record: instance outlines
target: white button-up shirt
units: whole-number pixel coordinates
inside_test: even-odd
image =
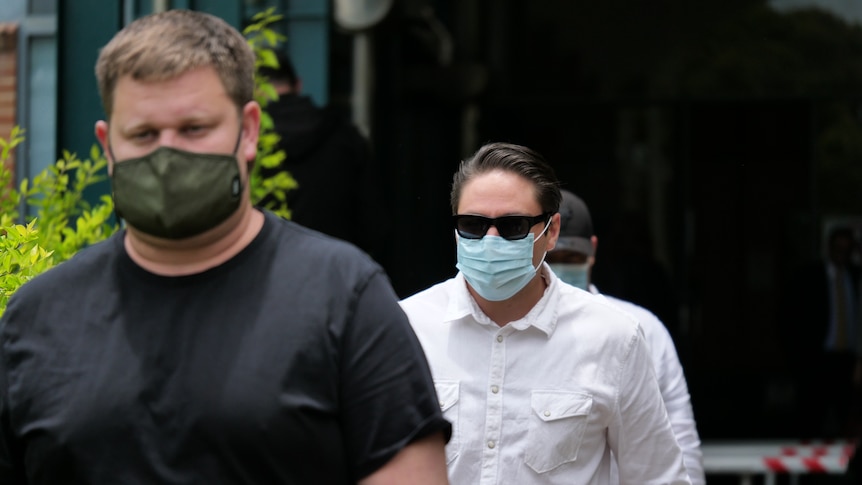
[[[648,346],[659,386],[676,439],[682,450],[685,467],[693,485],[705,485],[705,476],[702,460],[701,442],[697,430],[686,380],[672,338],[663,323],[650,311],[633,303],[606,295],[604,295],[612,304],[629,313],[639,321]],[[594,294],[600,294],[594,285],[590,285],[590,291]]]
[[[454,485],[548,485],[561,484],[608,485],[612,450],[619,461],[620,483],[627,485],[668,484],[689,484],[681,453],[671,428],[640,327],[632,316],[613,307],[606,299],[561,283],[545,264],[542,269],[549,285],[542,298],[525,317],[500,327],[482,312],[467,290],[462,274],[404,300],[402,304],[428,357],[444,416],[453,423],[453,434],[446,448],[450,482]]]

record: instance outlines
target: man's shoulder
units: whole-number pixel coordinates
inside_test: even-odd
[[[649,343],[650,349],[653,355],[658,356],[671,353],[676,356],[675,344],[669,331],[662,321],[648,309],[628,301],[609,296],[606,296],[612,303],[622,310],[630,314],[637,319],[643,331],[645,339]]]
[[[606,297],[602,295],[597,295],[576,288],[567,293],[561,293],[562,300],[560,314],[563,319],[570,320],[575,324],[570,327],[574,332],[587,332],[598,335],[604,335],[609,338],[617,338],[628,339],[638,332],[638,319],[629,312],[625,311]],[[572,292],[576,293],[577,298],[573,298]]]
[[[578,306],[583,307],[583,310],[589,313],[603,313],[613,320],[619,320],[626,323],[635,320],[633,316],[628,312],[624,311],[616,302],[610,300],[606,295],[598,294],[594,294],[588,291],[577,289],[581,296],[578,300]]]
[[[419,291],[403,299],[399,302],[405,311],[436,306],[441,306],[446,304],[451,296],[454,286],[455,278],[450,278]]]
[[[409,319],[411,325],[420,337],[427,331],[434,333],[440,328],[439,324],[445,320],[449,314],[451,300],[458,297],[454,294],[457,278],[452,278],[433,285],[399,301],[400,306]]]
[[[102,275],[108,274],[107,270],[109,266],[114,263],[119,252],[119,246],[114,238],[120,238],[119,233],[106,240],[80,250],[69,259],[60,263],[35,277],[20,288],[15,294],[27,295],[29,293],[56,295],[55,291],[68,291],[80,286],[90,286],[97,282]]]
[[[28,318],[38,312],[54,313],[68,317],[68,313],[81,308],[88,308],[96,299],[100,298],[114,286],[112,279],[119,273],[114,269],[121,246],[113,239],[121,235],[115,235],[106,241],[98,243],[81,250],[68,260],[38,275],[20,287],[11,297],[3,314],[4,320],[8,322],[12,319]],[[34,327],[42,322],[31,322]]]
[[[620,309],[630,314],[637,319],[644,329],[646,331],[658,328],[665,329],[664,325],[658,317],[648,309],[629,301],[620,299],[609,295],[604,296],[614,305]]]
[[[283,218],[269,211],[264,211],[266,222],[265,229],[275,235],[275,241],[288,247],[301,247],[313,253],[327,253],[331,252],[349,254],[359,250],[353,244],[300,224],[291,220]]]
[[[309,228],[267,212],[267,223],[272,225],[272,231],[275,237],[271,239],[275,253],[273,264],[285,264],[288,268],[305,267],[313,268],[319,271],[333,271],[343,274],[350,272],[369,273],[381,270],[379,264],[372,259],[369,255],[352,243]]]

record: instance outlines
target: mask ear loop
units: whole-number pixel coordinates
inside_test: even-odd
[[[240,175],[237,175],[232,182],[232,192],[234,197],[238,197],[242,192],[244,187]],[[234,158],[239,156],[238,152],[241,144],[242,134],[244,130],[242,119],[240,119],[240,128],[235,145],[233,152]],[[250,173],[248,173],[248,177],[250,177]]]
[[[124,220],[116,206],[113,187],[113,174],[111,174],[111,192],[113,211],[114,217],[118,224],[124,225]],[[107,140],[107,151],[109,156],[112,161],[112,164],[116,164],[116,158],[113,152],[111,142],[109,137]]]
[[[240,120],[240,128],[235,145],[233,152],[234,156],[238,155],[238,151],[240,146],[242,134],[244,130],[244,128],[242,120]]]
[[[537,240],[544,236],[546,232],[549,228],[552,222],[550,218],[549,218],[548,222],[543,230],[539,236],[534,239],[533,246]],[[537,266],[536,265],[535,271],[539,271],[542,267],[548,251],[546,250],[543,254],[542,258]]]
[[[551,220],[549,217],[549,219],[543,230],[540,234],[540,235],[535,238],[533,242],[534,243],[544,236],[546,232],[549,228],[551,224]]]
[[[116,158],[114,154],[112,149],[112,145],[110,141],[110,139],[108,139],[108,144],[107,148],[108,154],[115,164],[116,161]]]

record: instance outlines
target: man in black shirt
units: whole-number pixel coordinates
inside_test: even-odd
[[[446,484],[444,441],[451,429],[441,413],[423,353],[381,268],[355,247],[252,208],[248,190],[248,162],[255,157],[261,108],[252,100],[254,55],[240,33],[218,18],[197,12],[174,10],[137,19],[117,34],[100,54],[96,69],[107,120],[96,123],[96,134],[107,153],[115,205],[127,228],[23,286],[11,299],[0,323],[0,484],[337,484]]]

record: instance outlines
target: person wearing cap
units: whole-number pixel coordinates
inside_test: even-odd
[[[428,359],[443,414],[454,426],[446,451],[450,482],[454,485],[496,485],[610,484],[612,455],[618,460],[620,484],[690,484],[662,398],[645,341],[636,320],[604,299],[561,282],[543,261],[546,253],[554,248],[560,231],[560,187],[552,169],[537,152],[523,146],[492,142],[461,163],[453,178],[451,194],[458,275],[401,301]]]
[[[705,480],[699,436],[697,430],[686,380],[671,336],[664,324],[650,311],[633,303],[603,294],[608,301],[637,318],[646,338],[662,395],[676,438],[684,453],[683,457],[686,469],[693,485],[704,484]],[[598,240],[594,232],[590,212],[583,200],[569,191],[561,190],[562,200],[560,208],[560,233],[555,248],[549,251],[546,260],[556,276],[564,282],[597,295],[599,291],[591,281],[591,271],[594,264]]]

